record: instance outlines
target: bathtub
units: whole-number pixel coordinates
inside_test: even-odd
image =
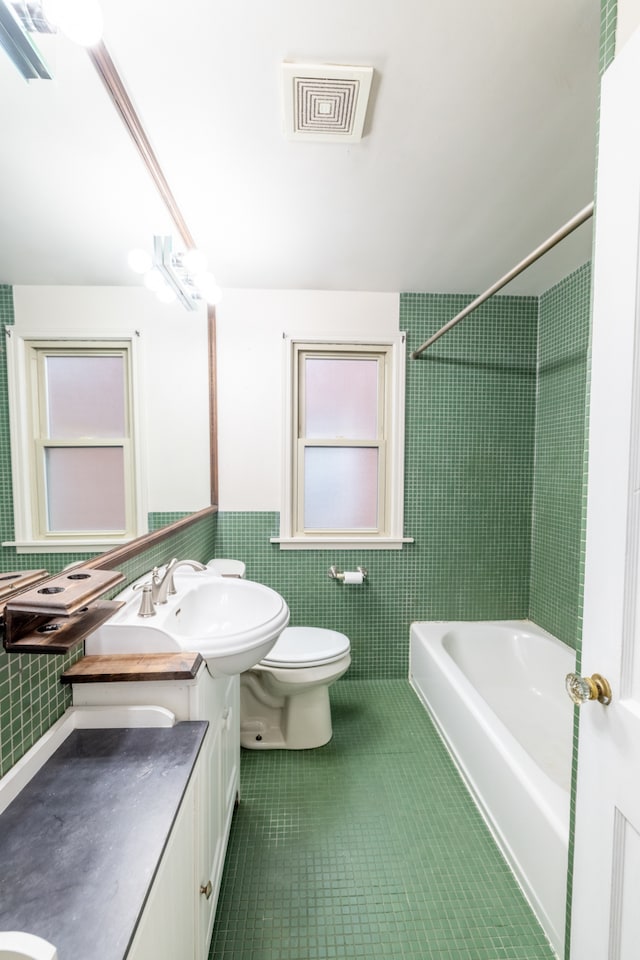
[[[566,891],[573,720],[573,707],[564,689],[564,676],[574,669],[575,652],[529,621],[497,621],[493,622],[419,622],[412,624],[410,639],[410,682],[426,707],[458,767],[470,791],[557,954],[563,956]]]

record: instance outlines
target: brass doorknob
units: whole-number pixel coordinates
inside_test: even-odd
[[[612,694],[609,682],[599,674],[595,673],[590,677],[582,677],[576,673],[571,673],[566,676],[565,682],[566,690],[573,703],[579,706],[590,700],[596,700],[605,706],[611,702]]]
[[[210,880],[209,880],[206,885],[202,884],[200,886],[200,893],[205,896],[207,900],[211,897],[212,893],[212,884]]]

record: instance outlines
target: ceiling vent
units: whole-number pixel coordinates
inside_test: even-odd
[[[374,69],[369,67],[283,62],[282,67],[285,134],[289,139],[316,141],[353,142],[362,139],[367,105]]]

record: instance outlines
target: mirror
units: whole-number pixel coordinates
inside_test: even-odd
[[[140,382],[137,391],[142,440],[140,467],[151,529],[211,505],[209,320],[204,305],[191,312],[176,304],[160,304],[129,269],[126,255],[134,248],[152,249],[153,235],[177,234],[161,198],[85,51],[57,35],[37,35],[37,43],[55,79],[27,83],[5,55],[0,56],[0,107],[3,118],[3,149],[0,155],[0,176],[5,187],[0,215],[0,231],[6,240],[0,249],[0,320],[11,324],[13,336],[131,337],[135,342]],[[2,503],[11,508],[11,468],[6,457],[0,468]],[[6,380],[0,368],[3,448],[9,449]],[[4,509],[0,534],[2,541],[13,540],[11,510]],[[1,569],[15,569],[15,548],[2,548]],[[55,556],[46,565],[53,570],[58,566]]]

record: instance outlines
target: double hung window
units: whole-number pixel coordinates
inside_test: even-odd
[[[20,547],[31,541],[41,545],[80,544],[89,541],[116,543],[138,535],[132,391],[132,349],[130,341],[52,341],[19,339],[12,362],[12,451],[16,512],[16,543]]]
[[[288,381],[283,504],[279,542],[285,547],[317,547],[337,545],[401,546],[402,536],[403,422],[404,406],[404,345],[400,337],[388,343],[322,343],[290,341],[287,350]]]

